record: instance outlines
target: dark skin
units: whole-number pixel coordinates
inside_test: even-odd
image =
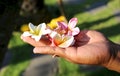
[[[98,65],[103,66],[107,68],[115,71],[120,72],[120,45],[113,43],[106,38],[103,34],[97,31],[89,30],[83,30],[85,31],[81,31],[76,37],[75,35],[75,39],[76,41],[74,45],[67,48],[54,47],[50,46],[50,42],[51,43],[47,38],[42,39],[38,42],[37,42],[30,37],[23,37],[21,34],[21,39],[25,42],[29,44],[30,44],[35,47],[33,51],[34,53],[43,54],[55,55],[61,57],[62,57],[67,60],[71,62],[79,64],[83,64]]]

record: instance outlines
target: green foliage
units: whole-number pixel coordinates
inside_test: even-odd
[[[58,76],[78,76],[79,74],[78,69],[79,71],[79,68],[77,64],[74,64],[67,61],[61,58],[59,60],[59,69],[60,67]]]
[[[44,0],[45,4],[48,5],[55,5],[57,1],[58,0]]]

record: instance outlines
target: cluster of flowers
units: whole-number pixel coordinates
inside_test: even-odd
[[[68,24],[64,22],[58,22],[60,21],[56,22],[56,24],[57,26],[53,28],[51,28],[44,23],[42,23],[37,26],[35,26],[31,23],[29,23],[29,31],[25,31],[23,34],[23,36],[29,36],[34,39],[36,40],[34,41],[38,41],[43,37],[48,37],[48,38],[51,42],[51,46],[57,46],[63,48],[64,48],[68,47],[74,44],[75,40],[74,41],[74,36],[78,34],[80,31],[81,30],[77,27],[76,26],[77,22],[78,22],[77,18],[72,18],[68,23]]]

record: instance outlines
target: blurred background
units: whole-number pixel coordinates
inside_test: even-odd
[[[49,55],[41,55],[33,54],[32,50],[34,50],[32,46],[23,42],[20,38],[20,36],[24,31],[28,30],[28,23],[30,22],[36,25],[37,25],[43,22],[50,24],[54,24],[57,21],[64,21],[68,20],[73,17],[74,17],[78,18],[78,22],[77,26],[82,30],[86,29],[97,30],[101,32],[106,36],[112,41],[116,43],[120,44],[120,0],[0,0],[0,76],[120,76],[120,74],[116,72],[112,71],[109,70],[103,67],[98,66],[82,65],[74,64],[67,61],[61,58],[53,58]]]

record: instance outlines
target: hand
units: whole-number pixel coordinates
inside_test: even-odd
[[[35,52],[33,53],[45,54],[56,55],[64,58],[72,62],[80,64],[91,64],[104,66],[110,69],[112,69],[111,67],[109,68],[110,63],[112,65],[111,61],[114,61],[111,55],[112,55],[111,52],[110,48],[111,42],[107,39],[105,37],[102,33],[95,31],[88,30],[90,31],[84,30],[85,31],[81,31],[75,38],[76,42],[74,43],[76,44],[70,47],[66,48],[62,49],[64,48],[55,47],[47,46],[51,44],[50,43],[46,44],[48,40],[47,39],[45,40],[41,40],[40,42],[36,42],[32,39],[29,37],[22,37],[21,35],[22,40],[30,44],[35,47],[33,51]]]
[[[107,61],[108,61],[109,57],[110,57],[108,52],[109,52],[107,47],[108,47],[107,45],[108,43],[105,37],[100,33],[96,31],[81,31],[75,38],[76,42],[74,46],[66,48],[65,49],[57,47],[51,47],[46,45],[50,45],[49,44],[50,43],[48,39],[41,39],[41,41],[37,42],[31,38],[29,37],[25,37],[21,36],[21,39],[24,39],[22,40],[30,44],[35,47],[34,52],[35,53],[46,54],[57,55],[61,57],[63,57],[68,60],[76,63],[85,64],[101,64],[101,62],[103,63]],[[48,42],[48,44],[46,43]]]

